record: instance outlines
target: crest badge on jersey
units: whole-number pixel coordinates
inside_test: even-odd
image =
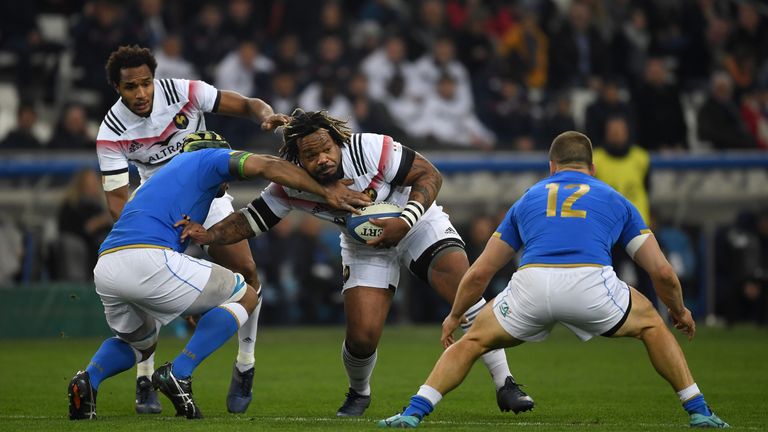
[[[375,189],[369,187],[361,192],[369,196],[372,202],[376,202],[375,201],[377,197],[378,193]]]
[[[181,130],[185,129],[188,125],[189,124],[189,120],[187,116],[184,112],[178,112],[174,117],[174,123],[177,128]]]

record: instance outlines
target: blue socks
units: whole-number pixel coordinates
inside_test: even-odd
[[[434,408],[432,404],[425,398],[421,396],[415,395],[411,397],[410,402],[408,406],[401,415],[408,416],[415,416],[421,419],[432,412]]]
[[[173,361],[172,372],[178,379],[185,379],[191,376],[193,371],[201,362],[222,345],[233,335],[237,332],[239,325],[233,313],[223,307],[216,307],[203,315],[199,322],[193,335],[181,354]]]
[[[700,394],[683,403],[683,408],[687,411],[689,415],[696,413],[706,416],[711,416],[712,412],[709,408],[704,398],[703,394]]]
[[[92,358],[86,370],[89,374],[91,385],[94,390],[98,390],[100,383],[105,379],[116,375],[133,367],[137,361],[135,352],[129,344],[115,336],[104,341]]]

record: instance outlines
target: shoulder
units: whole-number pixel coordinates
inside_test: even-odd
[[[160,91],[167,105],[171,105],[186,101],[188,98],[190,85],[190,81],[185,79],[155,79],[155,91]]]

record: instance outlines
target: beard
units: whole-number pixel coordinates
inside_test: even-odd
[[[324,185],[330,184],[335,182],[339,180],[343,177],[343,172],[341,168],[341,164],[339,164],[334,172],[328,174],[314,175],[312,176],[319,184]]]

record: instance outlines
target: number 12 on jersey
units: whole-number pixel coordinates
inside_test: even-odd
[[[571,217],[586,218],[587,210],[575,210],[571,208],[577,200],[587,193],[590,189],[589,185],[585,184],[568,184],[562,188],[566,190],[577,189],[568,196],[563,203],[560,212],[560,217]],[[557,200],[560,184],[556,183],[550,183],[545,185],[548,190],[546,217],[557,217]]]

